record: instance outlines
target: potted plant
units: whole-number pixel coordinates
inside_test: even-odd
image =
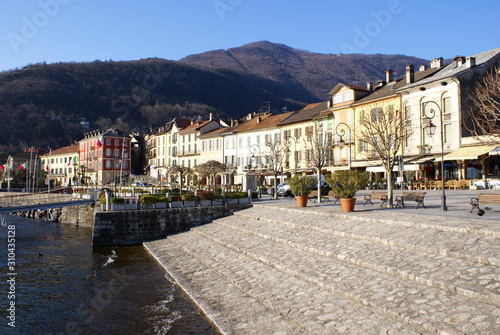
[[[369,173],[365,171],[353,170],[338,170],[331,175],[325,176],[326,181],[332,188],[332,190],[335,195],[340,197],[342,208],[344,212],[353,212],[356,199],[354,197],[357,191],[365,187],[369,180]]]
[[[295,197],[298,207],[303,207],[307,206],[307,202],[309,194],[316,184],[316,180],[314,177],[310,176],[297,175],[288,180],[288,184],[292,193]]]

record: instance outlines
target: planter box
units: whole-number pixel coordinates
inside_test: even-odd
[[[125,204],[111,204],[111,210],[114,211],[120,211],[125,210],[126,206]]]
[[[199,203],[200,206],[212,206],[212,200],[200,200]]]
[[[160,203],[155,203],[154,206],[155,209],[166,209],[167,207],[167,203],[165,202],[158,202]]]
[[[195,201],[183,201],[184,207],[195,207],[196,203]]]
[[[182,208],[183,206],[183,201],[171,201],[170,204],[170,208]]]

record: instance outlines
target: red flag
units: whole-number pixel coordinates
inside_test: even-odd
[[[20,168],[18,169],[22,170],[26,169],[27,165],[27,162],[24,163],[18,167]]]
[[[99,138],[96,142],[96,146],[99,148],[101,148],[102,147],[104,142],[104,138],[103,137]]]

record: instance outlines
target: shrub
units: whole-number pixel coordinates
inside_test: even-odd
[[[121,188],[120,193],[130,193],[133,191],[130,189],[122,189]]]
[[[226,193],[226,198],[231,199],[241,198],[245,198],[248,197],[248,194],[244,192],[229,192],[231,193]]]
[[[200,200],[210,200],[214,199],[215,195],[214,192],[210,191],[197,191],[197,195]]]
[[[369,178],[369,172],[364,171],[352,170],[338,170],[329,176],[325,176],[327,183],[332,187],[332,191],[336,194],[342,198],[353,198],[358,190],[363,189],[367,185]]]
[[[186,193],[188,194],[184,194],[181,196],[182,200],[187,201],[194,201],[198,199],[198,197],[192,193]]]
[[[120,197],[115,197],[110,200],[111,204],[123,204],[125,203],[125,199]]]
[[[296,196],[308,196],[316,184],[316,179],[311,176],[297,175],[293,177],[287,182],[290,187],[292,193]]]
[[[166,202],[167,200],[168,199],[164,196],[156,196],[147,194],[141,196],[140,201],[141,204],[152,204],[162,202]]]

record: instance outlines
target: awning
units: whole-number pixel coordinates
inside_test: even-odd
[[[362,160],[360,161],[354,161],[351,163],[351,167],[372,167],[377,166],[381,164],[381,162],[380,160],[374,161]]]
[[[410,162],[414,164],[420,164],[428,162],[434,160],[438,158],[440,158],[440,156],[433,155],[431,156],[424,156],[419,158],[411,159]]]
[[[476,146],[462,147],[456,150],[455,151],[444,156],[444,160],[472,160],[477,159],[481,156],[487,154],[492,151],[498,148],[498,145],[479,145],[481,146]]]
[[[500,155],[500,147],[498,147],[488,153],[490,156],[499,155]]]
[[[404,171],[418,171],[419,169],[419,165],[417,164],[405,164],[404,167]],[[366,171],[371,172],[385,172],[385,170],[383,166],[376,166],[372,167],[368,167],[367,166]],[[396,165],[393,168],[394,173],[399,171],[399,167],[400,166]]]

